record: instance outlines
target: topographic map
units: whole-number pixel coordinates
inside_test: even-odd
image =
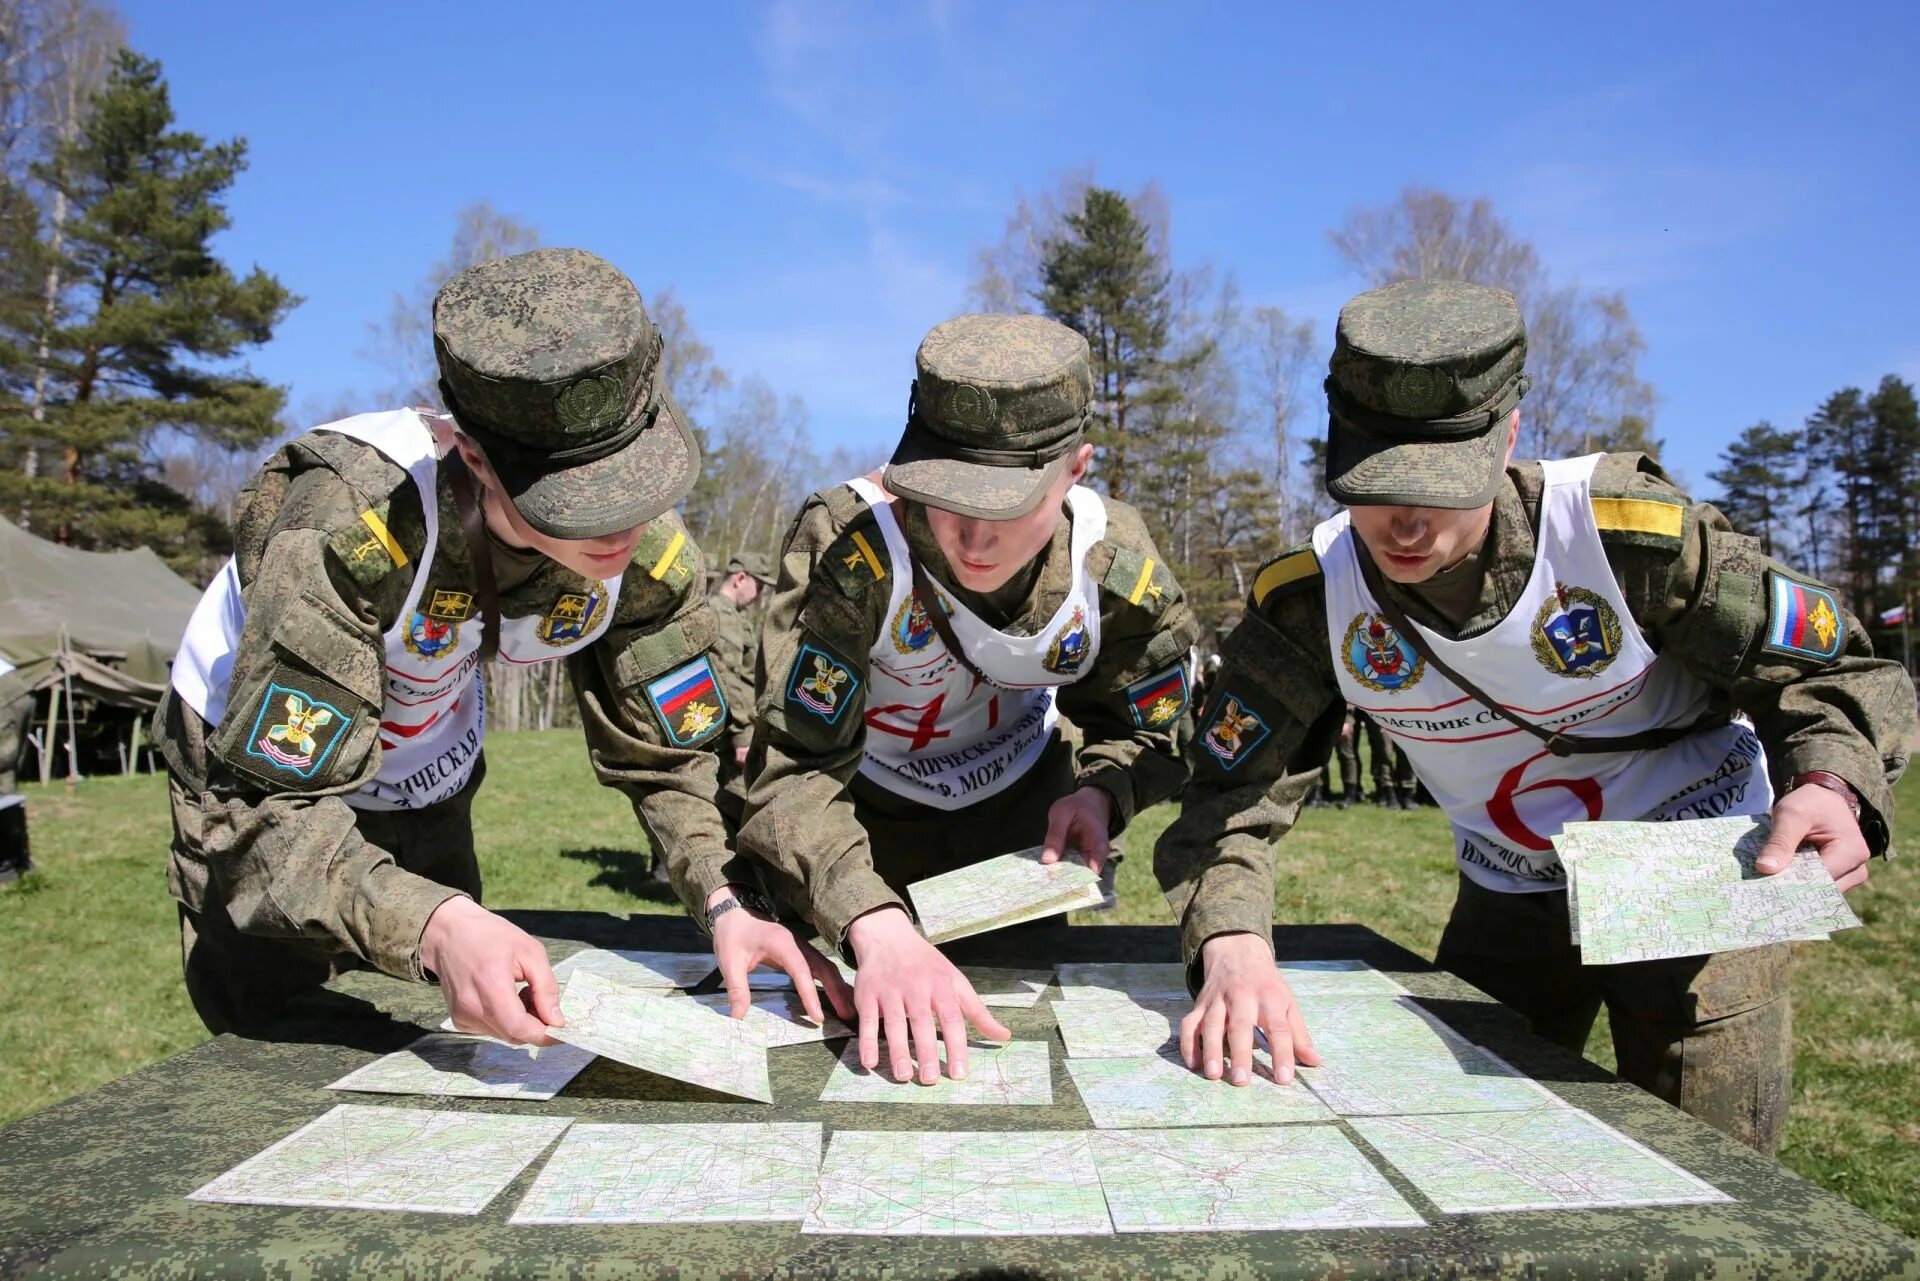
[[[1561,1108],[1451,1116],[1364,1117],[1350,1122],[1356,1131],[1442,1211],[1450,1214],[1638,1205],[1725,1202],[1732,1198],[1577,1109]]]
[[[895,1081],[884,1051],[878,1068],[870,1073],[860,1066],[858,1044],[848,1044],[833,1068],[820,1099],[824,1102],[861,1102],[969,1105],[1044,1105],[1053,1102],[1048,1044],[1036,1041],[1014,1041],[999,1045],[971,1042],[968,1047],[968,1077],[955,1081],[944,1074],[945,1048],[941,1048],[943,1071],[936,1085]]]
[[[509,1220],[517,1224],[620,1223],[676,1223],[802,1220],[813,1192],[822,1150],[822,1127],[816,1123],[768,1123],[760,1124],[581,1124],[569,1130]]]
[[[754,995],[745,1021],[762,1034],[769,1049],[852,1036],[852,1029],[832,1013],[826,1002],[822,1001],[824,1021],[818,1025],[809,1021],[797,995],[790,990],[784,993]],[[692,997],[694,1003],[727,1016],[730,1007],[729,998],[724,992]]]
[[[442,1032],[428,1034],[407,1047],[372,1062],[326,1087],[335,1090],[374,1093],[549,1100],[593,1060],[592,1053],[566,1044],[541,1048],[508,1045],[489,1038]]]
[[[1125,962],[1121,963],[1064,963],[1057,967],[1062,999],[1066,1001],[1138,1001],[1179,1000],[1188,998],[1185,967],[1177,962]]]
[[[1188,1069],[1174,1051],[1148,1057],[1112,1058],[1069,1058],[1065,1065],[1096,1127],[1100,1129],[1171,1128],[1210,1126],[1268,1125],[1333,1119],[1332,1112],[1302,1085],[1279,1086],[1270,1078],[1264,1053],[1256,1050],[1256,1067],[1250,1084],[1236,1087],[1223,1080],[1211,1081]]]
[[[982,1003],[990,1007],[1011,1008],[1030,1008],[1038,1002],[1045,989],[1053,982],[1054,974],[1051,969],[1020,969],[1000,967],[961,966],[960,971],[974,988]],[[835,967],[849,984],[856,983],[857,971],[837,956],[829,957]]]
[[[570,1117],[488,1114],[341,1104],[193,1193],[188,1198],[201,1201],[477,1214],[569,1127]]]
[[[1091,1135],[1086,1132],[975,1132],[837,1131],[830,1140],[815,1199],[804,1225],[804,1232],[879,1235],[1108,1235],[1113,1230],[1091,1154]]]
[[[1053,1001],[1051,1007],[1069,1058],[1118,1058],[1156,1056],[1176,1041],[1180,1022],[1192,1007],[1187,1000],[1122,1001],[1114,1000]]]
[[[581,1048],[632,1066],[713,1090],[766,1103],[772,1102],[764,1030],[746,1020],[736,1020],[694,1001],[630,987],[588,970],[572,973],[561,993],[561,1010],[567,1025],[552,1030],[555,1036]]]
[[[620,950],[589,948],[566,957],[554,965],[554,976],[564,984],[574,973],[587,972],[634,987],[672,989],[696,986],[716,969],[711,954]]]
[[[1771,828],[1764,816],[1651,823],[1595,822],[1570,824],[1554,842],[1568,873],[1573,934],[1586,964],[1607,964],[1712,953],[1792,940],[1818,939],[1860,924],[1815,853],[1802,849],[1786,870],[1772,876],[1757,875],[1752,865]]]
[[[1437,1020],[1408,998],[1302,998],[1302,1012],[1322,1066],[1299,1068],[1299,1078],[1335,1112],[1347,1116],[1530,1110],[1558,1103],[1557,1096]]]
[[[1070,857],[1051,864],[1040,863],[1041,848],[1036,848],[999,856],[915,883],[907,887],[924,934],[931,943],[945,942],[1079,908],[1100,906],[1107,896],[1090,868]]]
[[[1160,1231],[1236,1231],[1424,1225],[1423,1219],[1335,1126],[1304,1125],[1275,1128],[1105,1131],[1094,1135],[1095,1161],[1116,1230],[1122,1233]]]

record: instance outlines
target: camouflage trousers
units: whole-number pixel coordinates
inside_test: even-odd
[[[910,883],[994,856],[1039,845],[1045,837],[1050,806],[1076,788],[1072,745],[1057,736],[1026,775],[1003,791],[957,811],[940,810],[907,800],[856,774],[850,789],[857,820],[868,836],[874,868],[896,893],[903,894]]]
[[[1335,748],[1339,762],[1342,788],[1348,795],[1360,795],[1359,739],[1362,733],[1366,735],[1369,752],[1372,780],[1376,794],[1399,788],[1409,791],[1417,784],[1409,757],[1388,739],[1379,725],[1370,717],[1356,709],[1348,709],[1347,721],[1353,729],[1340,737]]]
[[[1498,893],[1464,878],[1434,961],[1530,1019],[1535,1033],[1575,1051],[1583,1048],[1601,1005],[1606,1005],[1620,1076],[1764,1154],[1773,1154],[1784,1128],[1791,1092],[1792,1048],[1789,947],[1775,945],[1713,955],[1587,967],[1571,942],[1566,892]]]
[[[337,974],[363,965],[359,958],[311,941],[253,936],[238,931],[210,885],[193,906],[179,904],[183,971],[188,994],[197,1014],[212,1033],[244,1033],[282,1014],[289,1002],[318,988]],[[474,850],[470,804],[485,774],[483,756],[469,785],[453,798],[422,810],[402,812],[357,811],[356,827],[365,840],[392,855],[399,867],[481,899],[481,879]],[[173,777],[169,788],[174,830],[175,884],[204,880],[199,854],[202,813],[198,798]]]

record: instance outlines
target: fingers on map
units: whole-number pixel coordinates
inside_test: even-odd
[[[957,1081],[945,1074],[946,1052],[943,1044],[940,1050],[942,1072],[934,1085],[895,1081],[884,1054],[878,1069],[869,1072],[860,1065],[858,1044],[847,1045],[833,1068],[821,1097],[822,1102],[855,1102],[970,1105],[1046,1105],[1053,1102],[1049,1046],[1044,1041],[1015,1041],[1002,1044],[970,1043],[968,1050],[968,1076]]]

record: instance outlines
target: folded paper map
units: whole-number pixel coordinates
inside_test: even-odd
[[[1106,898],[1098,879],[1088,867],[1070,856],[1052,864],[1042,864],[1040,846],[988,859],[908,886],[924,934],[930,942],[941,943],[1072,910],[1099,906]]]

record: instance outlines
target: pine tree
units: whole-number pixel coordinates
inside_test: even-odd
[[[1878,483],[1874,487],[1872,559],[1890,578],[1887,604],[1905,603],[1920,580],[1920,550],[1915,547],[1920,538],[1920,409],[1912,386],[1892,375],[1886,375],[1865,403],[1870,420],[1871,451],[1877,460]]]
[[[1835,580],[1844,587],[1849,607],[1863,617],[1871,608],[1870,592],[1875,576],[1872,542],[1873,490],[1878,481],[1871,439],[1871,419],[1859,388],[1845,388],[1831,395],[1805,422],[1805,446],[1810,466],[1831,476],[1840,496],[1840,545],[1834,554]],[[1828,515],[1826,511],[1810,504],[1802,513],[1808,521],[1810,538],[1818,540],[1818,524]]]
[[[1790,527],[1787,495],[1791,492],[1800,443],[1798,434],[1781,431],[1764,421],[1746,428],[1740,437],[1722,451],[1722,466],[1708,475],[1721,488],[1720,509],[1737,529],[1758,536],[1767,555],[1781,556],[1783,541]]]
[[[1116,498],[1129,501],[1136,489],[1130,417],[1146,384],[1152,381],[1168,340],[1170,323],[1169,270],[1154,246],[1151,227],[1119,192],[1090,186],[1079,210],[1066,216],[1063,233],[1046,244],[1036,298],[1045,313],[1083,334],[1091,346],[1094,383],[1094,426],[1090,436],[1098,451],[1096,467],[1103,487]]]
[[[183,436],[226,449],[252,448],[276,435],[285,392],[232,363],[246,348],[266,342],[297,299],[258,266],[242,278],[213,256],[209,241],[231,224],[223,199],[246,162],[244,140],[210,144],[198,135],[177,129],[159,63],[123,49],[78,135],[35,168],[35,177],[66,200],[70,211],[59,256],[63,296],[47,340],[53,385],[37,440],[60,458],[55,476],[15,482],[38,530],[83,546],[152,545],[180,565],[190,564],[221,537],[220,521],[196,515],[189,500],[164,485],[153,462],[154,451]]]

